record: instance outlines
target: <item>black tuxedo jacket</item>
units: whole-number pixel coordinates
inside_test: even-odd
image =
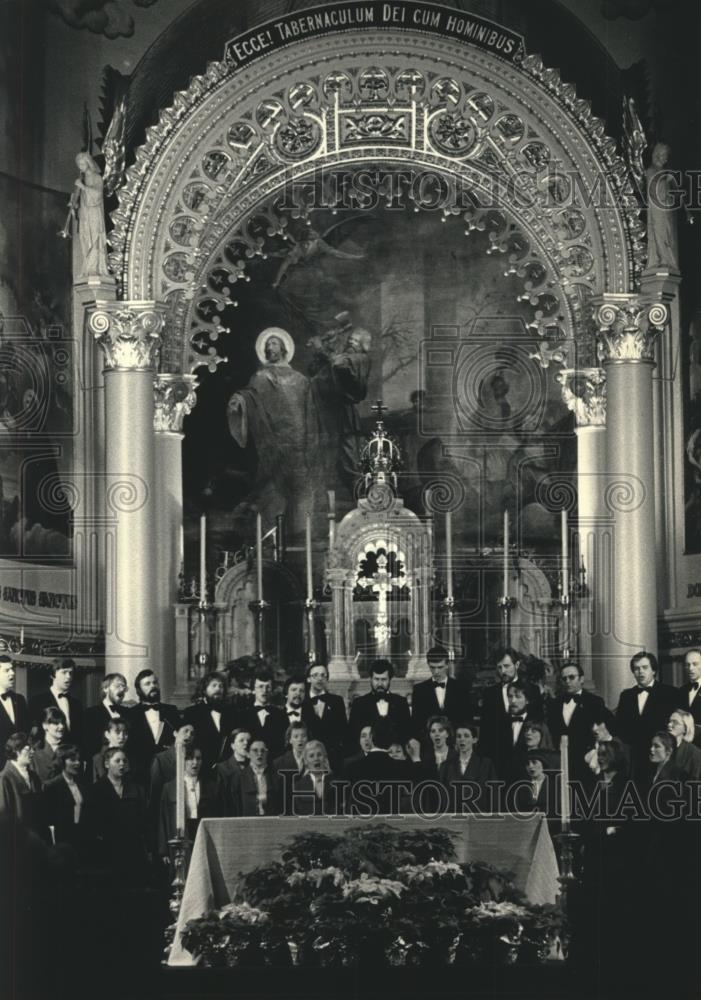
[[[5,744],[11,735],[18,732],[28,733],[30,721],[26,702],[23,696],[9,691],[9,698],[12,702],[14,710],[15,722],[12,721],[4,706],[4,701],[0,698],[0,768],[5,764]]]
[[[383,718],[378,711],[376,700],[372,691],[353,700],[351,705],[348,729],[348,747],[350,751],[357,750],[360,732],[365,726],[372,725]],[[387,697],[389,706],[387,714],[384,718],[394,729],[398,740],[403,744],[410,738],[412,729],[409,707],[406,698],[388,691]]]
[[[237,810],[235,815],[246,816],[258,816],[257,783],[252,769],[250,767],[242,771],[234,787],[238,795]],[[282,808],[278,778],[272,766],[268,765],[265,770],[267,789],[267,797],[264,807],[265,816],[279,815]]]
[[[5,821],[15,821],[32,830],[45,840],[49,840],[48,830],[45,822],[44,803],[39,780],[33,772],[29,771],[30,785],[28,786],[13,764],[8,760],[0,773],[0,813]]]
[[[499,778],[507,782],[523,780],[526,776],[525,767],[527,756],[527,749],[524,730],[527,722],[536,721],[541,722],[540,714],[532,711],[529,705],[526,712],[526,719],[521,727],[517,742],[513,744],[513,732],[511,716],[505,715],[501,722],[497,735],[496,752],[493,760]],[[543,723],[543,736],[540,749],[547,751],[551,745],[550,736],[547,725]],[[480,739],[479,749],[483,752],[482,744]]]
[[[145,713],[148,706],[144,703],[140,703],[130,709],[128,718],[129,727],[128,753],[134,777],[145,785],[148,783],[149,773],[152,761],[156,754],[174,744],[175,732],[180,727],[180,714],[176,706],[162,703],[159,705],[162,728],[158,741],[154,741],[153,733],[146,719]]]
[[[218,731],[212,718],[210,707],[204,702],[186,707],[183,713],[183,722],[193,724],[195,731],[195,744],[202,750],[203,758],[202,774],[207,773],[226,756],[229,748],[228,739],[231,732],[234,727],[234,710],[226,704],[222,705],[220,727]]]
[[[352,782],[346,797],[346,811],[353,815],[366,815],[405,813],[411,811],[411,790],[414,784],[415,772],[413,765],[407,761],[395,760],[384,750],[373,750],[356,763]],[[399,784],[406,786],[406,790],[395,787]]]
[[[70,715],[70,726],[67,730],[65,741],[76,745],[79,749],[83,750],[83,711],[81,703],[74,696],[68,695],[68,707]],[[50,707],[64,711],[61,705],[55,698],[50,690],[30,698],[28,709],[31,722],[41,725],[45,709]]]
[[[617,731],[622,741],[631,746],[631,758],[633,777],[639,778],[648,770],[650,743],[652,738],[657,731],[665,729],[670,715],[673,711],[684,707],[680,690],[657,681],[653,685],[647,699],[642,715],[638,712],[638,686],[632,687],[621,692],[616,714]]]
[[[478,811],[498,811],[498,803],[494,803],[493,808],[487,783],[496,781],[496,773],[492,760],[480,756],[473,752],[464,773],[461,772],[459,754],[451,754],[441,766],[439,772],[439,779],[448,789],[450,807],[451,811],[463,814]],[[463,793],[460,788],[465,785],[479,786]]]
[[[679,688],[680,699],[680,703],[679,707],[691,713],[694,719],[696,726],[696,734],[694,740],[697,746],[701,746],[701,689],[698,692],[690,706],[689,703],[689,694],[691,686],[688,682]]]
[[[435,715],[447,717],[454,726],[460,723],[472,723],[474,712],[468,686],[452,678],[448,678],[446,682],[444,708],[439,707],[436,695],[436,689],[431,679],[416,684],[413,688],[411,710],[413,734],[419,740],[427,740],[426,726],[428,719]]]
[[[327,692],[324,696],[324,711],[321,717],[318,716],[314,706],[310,703],[310,696],[308,692],[302,707],[302,720],[307,727],[310,739],[319,740],[324,744],[328,754],[338,762],[342,754],[346,739],[348,726],[346,710],[344,699],[338,695]]]
[[[479,754],[495,760],[497,755],[500,735],[507,713],[504,703],[502,691],[504,686],[500,683],[485,688],[482,695],[480,715]]]
[[[105,707],[103,701],[98,704],[87,708],[83,714],[83,751],[85,756],[88,760],[102,749],[104,741],[104,733],[112,717]],[[128,723],[130,711],[127,707],[119,706],[116,709],[117,714]]]
[[[74,798],[62,774],[58,775],[45,785],[43,791],[45,818],[48,825],[54,827],[54,833],[56,844],[68,844],[77,848],[82,845],[85,826],[84,822],[87,793],[87,787],[81,779],[76,782],[83,797],[83,804],[81,810],[79,824],[75,823]]]
[[[256,707],[252,704],[240,716],[237,722],[237,727],[242,728],[251,733],[252,741],[259,739],[264,741],[268,750],[268,759],[271,761],[284,752],[285,746],[285,736],[288,726],[287,716],[281,709],[274,706],[267,706],[268,714],[262,726]]]
[[[610,724],[606,727],[611,731],[613,724],[613,715],[606,707],[602,698],[584,690],[578,697],[568,725],[566,725],[563,717],[564,695],[550,700],[547,709],[547,723],[555,749],[559,750],[560,740],[563,735],[568,735],[570,771],[574,775],[586,775],[590,770],[583,757],[596,743],[592,728],[594,723],[603,720]]]
[[[166,858],[169,852],[168,841],[176,836],[176,810],[177,790],[175,778],[164,785],[160,795],[159,812],[158,847],[159,853]],[[220,799],[217,787],[214,781],[200,774],[200,796],[198,806],[198,818],[194,820],[186,820],[187,828],[186,832],[190,840],[193,840],[201,818],[221,816]]]
[[[217,786],[222,816],[237,816],[241,807],[240,782],[243,772],[248,769],[248,763],[243,765],[234,759],[233,754],[226,760],[216,765],[213,772]]]

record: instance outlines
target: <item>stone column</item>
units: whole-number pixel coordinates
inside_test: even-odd
[[[596,306],[595,315],[599,351],[606,372],[608,397],[607,404],[606,463],[607,477],[606,504],[612,519],[611,623],[606,643],[606,674],[604,688],[601,692],[608,704],[615,705],[620,691],[632,683],[628,662],[637,650],[657,651],[657,579],[655,553],[654,442],[652,379],[655,340],[667,323],[668,313],[665,305],[645,303],[635,294],[605,294]]]
[[[159,672],[155,636],[157,621],[153,611],[156,594],[154,464],[154,376],[165,318],[164,308],[153,302],[142,301],[98,302],[89,310],[88,327],[104,354],[105,439],[106,572],[105,577],[105,671],[119,671],[127,677],[133,694],[133,681],[139,670],[149,667]]]
[[[577,442],[578,551],[584,567],[588,598],[579,598],[580,618],[580,656],[587,678],[591,679],[596,689],[603,692],[605,688],[605,659],[604,638],[610,598],[606,568],[606,554],[610,549],[611,526],[605,503],[606,473],[606,374],[601,367],[575,369],[565,368],[558,375],[565,403],[575,416],[575,430]],[[574,576],[578,568],[573,566]]]
[[[73,542],[78,615],[77,628],[81,634],[100,636],[104,626],[104,594],[105,560],[104,513],[105,508],[104,483],[104,385],[101,353],[91,332],[87,327],[86,317],[96,301],[111,302],[116,301],[116,281],[108,276],[93,276],[74,281],[73,293],[74,367],[76,372],[74,400],[74,422],[72,491],[74,495],[73,520]]]
[[[156,625],[157,660],[161,668],[161,684],[164,698],[170,697],[176,686],[175,641],[175,606],[178,596],[178,578],[183,562],[183,534],[182,429],[184,417],[191,412],[196,402],[196,375],[159,373],[155,376],[154,387],[155,474],[154,485],[155,509],[156,591],[152,607]]]

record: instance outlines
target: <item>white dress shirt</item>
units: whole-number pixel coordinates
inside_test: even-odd
[[[198,812],[200,796],[200,784],[198,779],[193,777],[185,777],[185,797],[186,817],[190,819],[198,819]]]
[[[518,718],[511,722],[512,730],[512,744],[515,746],[520,736],[521,731],[524,723],[522,719]]]
[[[77,783],[64,772],[63,777],[74,799],[74,823],[78,824],[80,820],[83,802],[83,797]]]
[[[649,696],[649,689],[641,689],[638,693],[637,698],[639,715],[642,715],[647,701]]]
[[[145,717],[153,736],[154,742],[158,743],[163,730],[163,723],[160,717],[160,709],[152,707],[147,707],[145,713]]]
[[[379,716],[384,718],[388,715],[389,709],[389,701],[385,698],[376,700],[376,706]]]
[[[699,691],[699,682],[692,682],[690,688],[688,697],[688,701],[689,707],[691,707]]]
[[[562,715],[565,726],[569,726],[573,714],[576,708],[577,702],[573,700],[563,702]]]
[[[210,712],[211,717],[217,731],[220,732],[221,730],[221,711],[218,709],[211,709]]]

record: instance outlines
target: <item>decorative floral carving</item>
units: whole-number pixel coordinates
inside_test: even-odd
[[[154,423],[154,430],[158,432],[181,433],[184,417],[192,412],[197,400],[195,389],[198,383],[197,376],[188,374],[179,374],[159,373],[155,376],[154,385],[154,400],[155,404]]]
[[[321,141],[321,133],[318,124],[307,117],[292,117],[284,124],[280,126],[275,135],[275,146],[281,154],[292,159],[302,159],[311,154]]]
[[[474,146],[476,139],[476,130],[470,120],[454,112],[443,112],[431,120],[430,131],[431,140],[436,147],[451,155],[464,155]]]
[[[595,316],[597,331],[597,345],[601,361],[654,361],[654,346],[657,338],[668,321],[668,310],[664,304],[643,304],[638,295],[618,296],[616,301],[606,301],[597,308]]]
[[[406,140],[408,136],[408,122],[406,114],[381,114],[377,113],[355,116],[345,116],[343,120],[344,134],[344,140],[349,142],[371,139],[381,138],[385,140]]]
[[[161,334],[165,324],[165,310],[160,304],[153,302],[96,302],[89,312],[88,327],[103,351],[107,369],[146,370],[155,368],[161,342]]]
[[[578,427],[595,426],[606,426],[606,409],[607,387],[605,371],[601,368],[584,368],[582,369],[563,369],[556,377],[562,388],[562,393],[565,404],[574,413]]]

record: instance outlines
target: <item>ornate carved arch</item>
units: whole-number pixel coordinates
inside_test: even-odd
[[[165,370],[188,371],[204,364],[217,368],[217,323],[197,309],[205,297],[223,307],[235,297],[237,281],[245,279],[247,260],[265,252],[265,239],[279,231],[280,219],[269,214],[273,199],[290,181],[306,179],[321,168],[376,163],[451,176],[471,200],[466,210],[446,209],[447,218],[457,214],[467,230],[488,229],[491,250],[508,255],[508,268],[524,279],[524,296],[534,308],[534,324],[544,335],[549,322],[557,322],[567,339],[584,337],[584,307],[593,294],[631,291],[642,266],[642,233],[636,200],[628,188],[627,168],[587,103],[534,55],[515,65],[467,43],[405,31],[337,34],[295,44],[234,72],[226,62],[213,63],[161,115],[129,172],[114,217],[112,264],[125,298],[165,300],[172,310],[161,363]],[[222,289],[210,283],[211,271],[223,268],[230,276]],[[230,251],[231,243],[244,248],[240,257]],[[544,310],[546,296],[557,302]]]

